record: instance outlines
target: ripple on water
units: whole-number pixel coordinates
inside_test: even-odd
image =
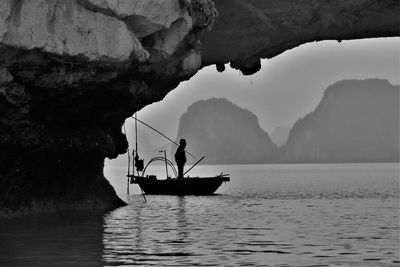
[[[0,266],[97,266],[101,262],[106,266],[279,266],[399,266],[399,165],[353,164],[332,165],[292,165],[228,166],[228,171],[232,176],[231,182],[221,188],[220,195],[203,197],[148,196],[146,204],[141,195],[132,195],[127,199],[129,205],[105,214],[76,212],[51,214],[0,221]],[[118,182],[124,184],[115,188],[125,188],[125,171],[117,174]],[[198,170],[218,169],[222,166],[198,166]],[[119,193],[124,198],[125,189]]]
[[[375,257],[378,250],[370,250],[376,247],[377,240],[386,244],[385,251],[394,253],[398,248],[396,220],[396,213],[386,207],[397,204],[398,199],[359,199],[313,200],[313,207],[307,207],[307,201],[273,199],[275,200],[257,199],[260,205],[248,205],[242,202],[246,198],[236,198],[232,202],[232,196],[204,197],[185,197],[149,196],[147,204],[138,203],[138,198],[132,196],[130,206],[123,208],[129,214],[128,219],[130,226],[123,229],[130,229],[130,240],[121,239],[121,243],[127,241],[132,250],[126,256],[126,261],[118,261],[122,264],[128,264],[129,259],[136,258],[141,259],[146,258],[145,265],[166,265],[174,261],[174,266],[193,266],[200,263],[212,266],[216,262],[220,265],[245,266],[258,266],[268,264],[275,266],[286,263],[291,266],[305,263],[301,266],[322,266],[328,261],[333,264],[345,266],[351,265],[364,266],[379,262],[392,261],[393,255],[381,253],[382,257]],[[119,258],[121,260],[121,255],[105,246],[105,254],[110,254],[105,261]],[[113,224],[112,213],[105,222],[107,228]],[[160,216],[164,219],[164,223],[152,219]],[[139,254],[134,248],[141,249]],[[275,205],[268,205],[273,201]]]

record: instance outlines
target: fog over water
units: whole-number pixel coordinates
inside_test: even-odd
[[[393,84],[399,84],[400,70],[400,38],[381,38],[338,42],[334,41],[328,41],[309,43],[285,52],[271,59],[262,60],[262,69],[257,73],[251,76],[243,76],[239,71],[232,69],[227,64],[225,72],[219,74],[213,65],[203,69],[190,80],[182,83],[165,97],[163,101],[147,106],[139,113],[139,117],[175,139],[180,117],[192,103],[200,99],[207,99],[213,97],[225,97],[234,103],[255,113],[258,117],[262,128],[270,133],[275,128],[279,126],[292,126],[295,121],[315,109],[327,87],[340,80],[349,79],[382,78]],[[156,145],[165,143],[165,141],[155,135],[151,134],[149,136]],[[133,121],[128,120],[128,127]]]

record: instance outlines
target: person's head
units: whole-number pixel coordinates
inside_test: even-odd
[[[180,146],[185,147],[186,146],[186,142],[185,139],[180,139]]]

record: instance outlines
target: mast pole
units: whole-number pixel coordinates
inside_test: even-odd
[[[137,118],[137,112],[136,112],[134,117],[131,117],[135,119],[135,142],[136,154],[134,160],[139,160],[138,151],[138,140],[137,123],[138,119]],[[145,202],[146,202],[146,198],[144,193],[141,187],[139,186],[143,197]],[[139,172],[137,169],[137,174],[139,177]]]
[[[128,167],[127,182],[127,195],[129,195],[129,187],[130,171],[130,156],[129,145],[129,141],[128,143],[127,153],[128,155]],[[127,136],[126,128],[125,123],[124,121],[123,127],[125,136]]]
[[[168,168],[167,161],[166,150],[164,150],[164,158],[165,162],[166,172],[167,180],[168,178]]]
[[[138,152],[138,141],[137,126],[137,120],[138,122],[137,115],[137,111],[135,114],[135,136],[136,152],[136,156]]]
[[[135,151],[133,151],[137,154],[133,155],[133,162],[137,163],[138,159],[139,161],[138,150],[138,138],[137,121],[137,112],[135,113],[133,118],[135,119]],[[137,169],[137,174],[139,177],[139,172]]]

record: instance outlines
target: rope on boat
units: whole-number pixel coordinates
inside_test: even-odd
[[[175,177],[179,176],[178,175],[177,171],[174,165],[170,160],[160,156],[158,157],[152,158],[147,164],[144,169],[142,173],[142,175],[143,177],[148,166],[152,163],[156,161],[162,161],[167,163],[171,168],[174,173]]]

